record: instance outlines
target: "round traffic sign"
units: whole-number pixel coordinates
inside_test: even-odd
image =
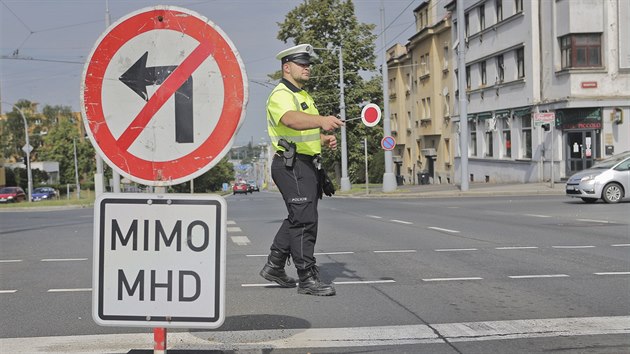
[[[139,10],[124,17],[112,25],[101,35],[89,57],[84,71],[81,90],[82,108],[87,133],[93,145],[108,164],[122,175],[142,184],[164,186],[185,182],[202,174],[218,163],[229,151],[237,131],[244,119],[248,95],[247,79],[243,63],[234,45],[220,28],[204,17],[192,11],[174,6],[157,6]]]
[[[375,104],[371,103],[364,106],[361,113],[361,117],[362,121],[365,125],[369,127],[373,127],[377,125],[380,121],[381,117],[381,111],[379,106]]]
[[[391,136],[385,136],[381,141],[381,146],[384,150],[389,151],[393,150],[395,148],[396,144],[396,143],[395,139]]]

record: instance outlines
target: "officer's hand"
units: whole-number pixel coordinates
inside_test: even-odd
[[[332,150],[336,150],[337,146],[337,140],[335,135],[323,135],[321,136],[322,144],[325,146],[331,149]]]
[[[326,116],[321,118],[321,128],[326,131],[331,131],[340,127],[344,125],[344,122],[338,118],[334,116]]]

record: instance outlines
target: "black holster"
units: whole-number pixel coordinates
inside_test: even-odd
[[[284,164],[286,168],[293,168],[297,154],[296,153],[296,144],[292,142],[289,142],[284,139],[280,139],[277,144],[286,150],[282,152],[282,156],[284,160]]]

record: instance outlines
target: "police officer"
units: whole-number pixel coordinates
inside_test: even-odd
[[[335,295],[335,290],[331,285],[323,283],[319,279],[314,250],[317,237],[318,217],[318,175],[313,160],[320,154],[322,145],[334,150],[337,146],[337,141],[334,135],[323,134],[322,131],[332,131],[344,124],[341,120],[333,116],[320,116],[311,96],[302,88],[310,77],[312,59],[317,58],[310,44],[302,44],[283,50],[275,57],[281,61],[282,79],[270,94],[267,103],[267,118],[268,132],[276,152],[272,162],[272,177],[283,197],[288,213],[273,241],[267,262],[259,274],[264,278],[277,283],[283,287],[295,287],[296,280],[286,274],[284,267],[289,257],[292,257],[299,276],[298,293],[323,296]],[[294,159],[290,159],[285,142],[291,143],[291,147],[295,149]]]

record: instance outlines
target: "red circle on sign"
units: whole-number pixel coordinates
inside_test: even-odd
[[[182,183],[204,173],[217,163],[228,151],[238,128],[244,116],[247,97],[245,72],[239,57],[229,41],[214,24],[198,15],[185,9],[170,7],[158,7],[141,10],[122,19],[111,27],[97,43],[88,61],[84,74],[84,84],[81,92],[83,113],[86,119],[85,124],[92,143],[111,166],[123,175],[139,183],[162,186]],[[113,135],[103,111],[102,89],[106,71],[114,55],[130,40],[139,35],[152,30],[163,30],[178,31],[195,39],[199,44],[166,79],[151,97],[138,115],[117,140]],[[219,119],[212,133],[192,152],[179,158],[166,161],[152,161],[138,157],[128,151],[129,147],[151,118],[182,83],[188,79],[199,65],[210,56],[215,59],[222,77],[224,97]]]
[[[364,106],[361,113],[361,117],[362,121],[365,125],[369,127],[373,127],[377,125],[380,121],[381,117],[381,111],[379,106],[375,104],[371,103]]]

